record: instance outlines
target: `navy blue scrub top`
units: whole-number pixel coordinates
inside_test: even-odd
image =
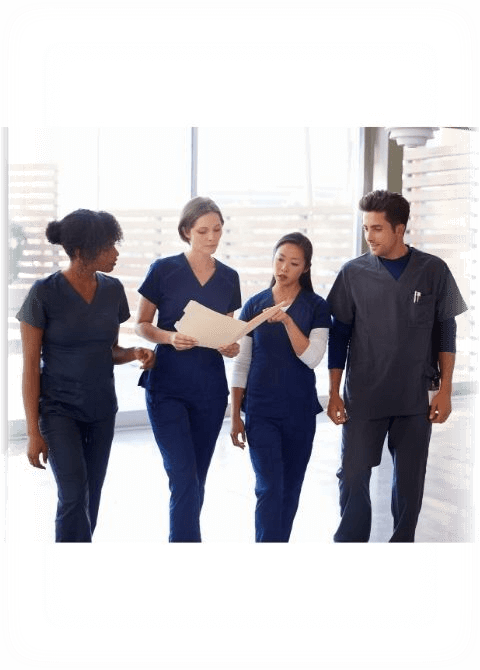
[[[350,412],[358,412],[367,419],[418,414],[428,411],[428,389],[436,371],[432,364],[432,330],[436,321],[445,321],[463,312],[467,309],[449,268],[442,259],[412,248],[409,262],[399,278],[395,279],[377,256],[369,252],[345,264],[340,271],[327,298],[334,317],[345,324],[354,324],[348,354],[344,393],[345,404]],[[415,291],[422,295],[415,301]]]
[[[317,396],[314,371],[299,359],[293,349],[284,325],[280,323],[272,323],[264,322],[249,334],[252,338],[252,358],[244,398],[243,407],[246,413],[275,418],[285,417],[287,413],[294,413],[300,417],[322,412]],[[307,338],[314,328],[330,328],[331,322],[329,308],[325,300],[315,293],[302,289],[287,311],[298,327]],[[250,298],[245,305],[240,316],[241,320],[249,321],[265,309],[274,305],[274,300],[271,287]]]
[[[169,331],[176,331],[174,324],[180,320],[189,301],[193,300],[221,314],[232,313],[242,305],[238,272],[215,259],[215,271],[211,278],[202,286],[195,275],[184,253],[178,255],[158,259],[151,265],[144,281],[137,291],[157,307],[158,312],[157,327]],[[171,345],[157,344],[156,349],[156,363],[154,368],[143,372],[139,381],[139,385],[164,397],[192,398],[199,397],[212,397],[228,395],[228,385],[226,380],[223,356],[216,350],[204,347],[195,347],[189,350],[178,351]]]
[[[90,304],[76,291],[62,273],[59,271],[34,283],[17,315],[17,319],[44,330],[41,357],[41,368],[40,413],[49,412],[71,417],[81,421],[90,422],[106,419],[112,416],[118,409],[114,385],[112,347],[118,336],[119,325],[127,320],[130,315],[124,288],[119,280],[97,272],[97,287],[95,295]]]

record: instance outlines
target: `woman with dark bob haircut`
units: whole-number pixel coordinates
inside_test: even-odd
[[[273,263],[274,274],[270,287],[249,299],[239,317],[247,322],[267,308],[278,305],[278,310],[273,316],[242,339],[240,353],[235,363],[232,384],[231,438],[234,445],[243,449],[247,437],[250,456],[256,479],[255,537],[257,542],[288,542],[296,513],[304,477],[311,453],[316,426],[316,416],[322,409],[317,398],[314,369],[320,362],[325,351],[330,323],[330,313],[326,301],[314,292],[311,279],[312,243],[303,233],[293,232],[281,238],[275,245]],[[240,413],[242,407],[247,418],[244,424]]]
[[[169,541],[174,542],[201,542],[200,517],[207,473],[226,410],[228,395],[223,356],[232,357],[238,353],[240,345],[234,344],[216,350],[197,346],[195,339],[176,331],[175,324],[182,316],[188,302],[192,299],[217,312],[231,316],[241,305],[240,287],[238,273],[213,257],[222,235],[223,217],[217,205],[210,198],[196,197],[189,202],[182,211],[178,228],[180,236],[190,247],[186,253],[158,259],[151,266],[139,290],[141,296],[137,318],[136,333],[156,344],[156,363],[154,368],[142,374],[139,384],[146,389],[147,408],[154,435],[162,456],[170,487],[170,528]],[[152,322],[158,309],[156,325]]]
[[[118,279],[106,275],[114,269],[118,255],[115,245],[123,236],[119,224],[110,213],[78,209],[59,221],[52,221],[47,225],[46,234],[49,243],[62,245],[70,260],[67,268],[36,281],[31,288],[17,316],[20,321],[24,363],[22,386],[28,437],[28,459],[33,467],[44,469],[48,458],[57,483],[58,501],[56,520],[56,542],[91,542],[97,519],[101,493],[113,438],[117,404],[114,385],[113,365],[139,360],[145,370],[154,364],[153,350],[138,347],[124,348],[118,345],[119,325],[131,316],[123,287]]]

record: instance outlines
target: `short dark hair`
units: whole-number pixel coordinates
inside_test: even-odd
[[[70,259],[74,258],[76,250],[84,261],[92,261],[104,249],[123,239],[123,234],[120,226],[112,214],[102,211],[97,212],[86,209],[79,209],[67,215],[61,221],[51,221],[46,227],[46,237],[51,244],[61,244]]]
[[[181,213],[178,228],[179,234],[182,240],[189,242],[188,238],[186,235],[192,228],[200,217],[209,213],[217,213],[223,226],[224,224],[224,220],[219,207],[213,200],[207,197],[197,196],[189,201],[184,207]]]
[[[300,277],[299,281],[301,286],[308,291],[312,292],[314,291],[311,278],[311,265],[313,253],[313,247],[311,242],[308,237],[299,232],[294,232],[284,235],[275,245],[273,255],[275,255],[279,248],[285,244],[294,244],[302,250],[304,256],[305,266],[305,271]],[[271,281],[270,287],[275,286],[275,278],[273,277]]]
[[[384,213],[386,219],[394,229],[399,224],[407,225],[410,213],[410,205],[406,199],[400,194],[396,192],[392,192],[385,190],[375,190],[363,196],[359,202],[359,207],[362,212],[379,212]]]

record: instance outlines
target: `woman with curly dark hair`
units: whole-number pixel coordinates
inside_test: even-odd
[[[110,213],[78,209],[59,221],[52,221],[47,225],[46,234],[49,243],[62,245],[70,260],[68,267],[34,282],[17,316],[20,321],[24,364],[22,386],[28,437],[28,459],[32,466],[44,469],[48,458],[58,486],[58,502],[56,520],[56,542],[90,542],[96,525],[101,493],[112,443],[117,405],[114,385],[113,366],[138,359],[144,369],[151,367],[155,359],[153,351],[139,347],[123,348],[118,345],[119,326],[131,316],[123,287],[118,279],[107,276],[114,268],[118,254],[115,244],[123,238],[120,226]]]

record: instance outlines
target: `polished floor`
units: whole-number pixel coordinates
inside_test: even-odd
[[[132,542],[166,541],[168,534],[168,485],[159,454],[149,427],[132,430],[118,430],[114,442],[102,500],[95,542],[125,541]],[[454,396],[452,416],[446,424],[435,426],[431,443],[423,505],[416,536],[417,542],[443,542],[456,543],[473,541],[472,481],[474,396]],[[202,533],[204,542],[253,542],[254,481],[248,453],[232,446],[228,435],[229,423],[225,420],[208,477],[204,509],[202,515]],[[313,454],[307,473],[291,542],[321,542],[330,543],[338,522],[338,503],[336,471],[338,467],[340,430],[323,414],[319,416]],[[7,465],[7,539],[11,541],[29,539],[40,542],[52,542],[56,502],[56,487],[51,470],[42,471],[31,468],[24,454],[26,441],[17,440],[10,442]],[[371,542],[388,542],[392,525],[390,509],[391,458],[385,447],[381,465],[374,469],[371,486],[373,510],[373,525]]]

